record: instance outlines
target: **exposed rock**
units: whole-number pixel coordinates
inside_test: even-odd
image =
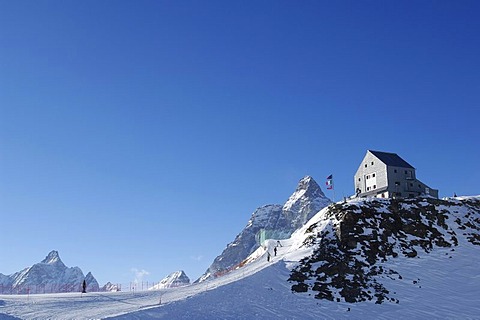
[[[314,291],[316,298],[336,301],[357,302],[371,300],[381,304],[385,301],[399,302],[378,279],[385,277],[392,279],[403,279],[396,270],[382,266],[382,262],[402,256],[413,259],[420,255],[427,254],[436,248],[453,248],[459,245],[458,237],[462,236],[473,245],[479,245],[480,233],[480,200],[441,200],[430,198],[424,199],[371,199],[334,204],[330,206],[325,218],[331,220],[328,225],[306,241],[305,245],[315,246],[314,254],[303,259],[297,267],[293,269],[289,280],[293,283],[292,290],[296,292]],[[316,225],[312,225],[307,232],[315,231]],[[457,234],[460,229],[463,235]]]

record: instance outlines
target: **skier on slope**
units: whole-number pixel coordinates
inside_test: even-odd
[[[83,281],[82,288],[82,293],[86,293],[86,288],[87,286],[85,278]]]

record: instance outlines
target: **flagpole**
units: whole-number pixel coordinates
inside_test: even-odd
[[[333,191],[333,201],[335,204],[335,188],[333,180],[332,179],[332,183],[333,189],[332,187]]]
[[[333,174],[332,174],[327,177],[327,183],[326,181],[327,188],[328,190],[332,190],[333,192],[333,202],[335,202],[335,191],[333,178]]]

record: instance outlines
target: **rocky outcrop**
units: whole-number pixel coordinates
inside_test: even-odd
[[[451,257],[460,241],[476,246],[480,245],[480,198],[473,198],[438,200],[433,198],[415,199],[369,199],[331,205],[323,220],[329,220],[327,226],[320,229],[316,223],[305,232],[311,234],[305,242],[305,246],[315,246],[314,253],[302,259],[297,267],[293,269],[290,278],[293,292],[313,292],[316,298],[334,301],[357,302],[370,300],[380,303],[387,301],[399,303],[398,299],[380,279],[385,278],[402,280],[402,274],[395,269],[395,264],[384,263],[399,258],[413,259],[439,248],[447,249],[446,258]]]

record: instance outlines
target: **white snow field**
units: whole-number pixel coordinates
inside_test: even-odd
[[[480,246],[475,246],[459,236],[459,244],[452,252],[450,248],[436,248],[428,254],[422,253],[415,258],[398,257],[379,264],[394,267],[402,276],[402,280],[385,277],[380,280],[398,299],[399,303],[387,301],[381,304],[370,302],[353,303],[337,302],[316,299],[308,293],[292,293],[291,285],[288,281],[290,270],[301,258],[311,253],[312,248],[302,245],[308,234],[305,230],[314,223],[319,221],[316,230],[328,227],[336,222],[325,218],[326,207],[287,240],[282,240],[276,258],[272,251],[278,242],[274,240],[267,240],[266,245],[272,257],[268,262],[266,249],[260,248],[250,256],[248,264],[221,277],[179,288],[137,292],[75,293],[31,295],[0,295],[0,319],[101,319],[105,318],[124,319],[344,319],[480,319]]]

